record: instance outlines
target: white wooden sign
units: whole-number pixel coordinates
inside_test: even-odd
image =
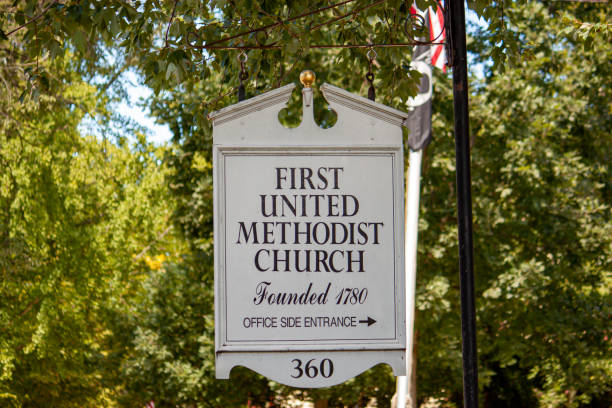
[[[312,88],[303,88],[304,111],[301,125],[293,129],[284,128],[278,121],[278,112],[286,106],[294,85],[288,85],[210,114],[214,129],[215,280],[216,370],[218,378],[229,378],[231,368],[240,364],[281,383],[298,387],[325,387],[340,383],[379,363],[391,364],[396,375],[405,375],[404,229],[402,124],[406,114],[324,83],[320,89],[339,118],[331,129],[320,129],[313,120]]]

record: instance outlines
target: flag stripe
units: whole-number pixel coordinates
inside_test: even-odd
[[[441,9],[437,6],[436,12],[430,7],[428,11],[430,26],[430,41],[443,42],[446,40],[446,34],[444,26],[444,16]],[[431,65],[441,69],[446,73],[446,54],[444,45],[434,45],[432,51]]]

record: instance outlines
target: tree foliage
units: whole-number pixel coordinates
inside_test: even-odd
[[[395,382],[388,367],[377,367],[342,385],[317,391],[296,390],[275,384],[245,369],[232,371],[231,381],[214,380],[212,280],[212,196],[211,129],[205,114],[236,101],[239,50],[201,48],[221,39],[265,26],[273,27],[216,44],[223,46],[264,45],[280,48],[247,51],[247,97],[296,81],[299,70],[312,68],[319,76],[317,83],[327,82],[364,95],[368,63],[364,49],[320,49],[312,45],[409,42],[404,26],[407,4],[396,0],[373,4],[357,0],[297,19],[291,18],[330,5],[323,2],[194,1],[0,2],[6,13],[0,14],[0,80],[7,91],[0,97],[0,273],[0,404],[19,406],[139,406],[153,399],[157,406],[209,407],[278,404],[292,398],[328,401],[330,406],[362,406],[375,398],[379,407],[389,405]],[[612,402],[611,264],[612,239],[610,172],[610,31],[602,5],[516,1],[492,2],[477,0],[468,4],[489,23],[469,40],[475,62],[484,66],[485,77],[472,77],[471,108],[476,271],[481,400],[485,407],[608,407]],[[447,408],[461,405],[461,363],[451,91],[448,76],[438,73],[435,85],[434,141],[425,153],[421,208],[417,307],[418,401]],[[113,115],[108,102],[122,94],[115,79],[132,67],[156,93],[149,102],[153,115],[173,131],[174,147],[157,150],[142,141],[130,148],[122,137],[112,141],[80,136],[79,125],[85,116],[99,121],[106,132]],[[419,76],[409,68],[409,48],[379,48],[374,69],[378,101],[402,110]],[[300,122],[301,106],[297,91],[280,120],[289,127]],[[315,114],[321,126],[332,126],[335,119],[320,95],[315,93]],[[189,249],[172,236],[170,222],[188,239]]]
[[[567,10],[534,3],[507,11],[518,24],[512,27],[532,49],[532,56],[500,75],[492,74],[481,80],[474,80],[471,108],[477,302],[480,379],[484,405],[499,407],[532,406],[550,407],[609,406],[612,363],[609,322],[612,315],[611,281],[610,152],[612,114],[609,108],[611,77],[609,62],[612,50],[605,38],[595,37],[592,49],[587,49],[562,27]],[[456,251],[454,210],[450,204],[454,198],[454,172],[448,88],[437,87],[436,139],[427,153],[422,204],[418,308],[419,350],[419,386],[423,396],[435,394],[457,402],[461,383],[457,361],[460,353],[457,280],[455,276]],[[598,17],[603,9],[579,7],[582,16]],[[488,37],[478,37],[474,49],[488,49]]]
[[[67,51],[53,59],[42,59],[33,65],[16,49],[2,49],[0,53],[5,63],[0,69],[4,91],[0,98],[0,269],[0,406],[31,407],[47,406],[78,407],[98,405],[111,406],[122,385],[118,380],[120,365],[126,347],[130,345],[129,332],[125,334],[126,299],[131,299],[138,290],[149,263],[159,255],[167,257],[180,249],[163,237],[173,235],[170,225],[171,201],[163,187],[166,168],[158,164],[165,151],[146,144],[143,134],[132,148],[124,140],[119,143],[81,134],[79,126],[85,115],[108,120],[105,99],[93,86],[83,82],[73,55]],[[27,89],[27,72],[49,72],[45,88]]]

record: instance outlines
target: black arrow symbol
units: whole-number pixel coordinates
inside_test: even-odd
[[[368,316],[367,319],[368,320],[359,320],[359,323],[367,323],[368,326],[370,326],[375,323],[376,323],[376,320]]]

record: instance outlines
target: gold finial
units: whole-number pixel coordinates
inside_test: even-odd
[[[300,73],[300,74],[299,78],[304,87],[309,88],[313,85],[316,79],[316,77],[315,73],[311,70],[305,70]]]

